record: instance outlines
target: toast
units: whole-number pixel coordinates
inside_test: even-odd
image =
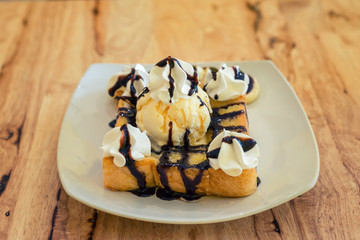
[[[155,192],[159,198],[167,200],[182,198],[186,200],[194,200],[206,195],[212,195],[226,197],[243,197],[251,194],[257,189],[257,173],[256,168],[244,169],[239,176],[230,176],[220,169],[215,169],[211,167],[207,154],[209,143],[221,132],[225,130],[248,134],[248,120],[246,106],[246,94],[232,100],[224,101],[217,101],[210,98],[210,105],[207,109],[212,109],[210,125],[206,133],[206,143],[194,144],[190,145],[186,133],[184,137],[183,144],[179,146],[167,145],[161,147],[161,149],[152,149],[151,156],[145,158],[141,161],[135,161],[128,158],[125,167],[119,167],[115,166],[113,157],[103,157],[103,179],[105,187],[117,191],[129,191],[141,196],[147,196],[151,195]],[[137,98],[122,97],[122,90],[112,88],[112,92],[116,92],[115,99],[118,99],[117,106],[117,113],[114,126],[119,127],[129,124],[136,127],[136,104]],[[140,98],[149,93],[146,87],[138,97]]]

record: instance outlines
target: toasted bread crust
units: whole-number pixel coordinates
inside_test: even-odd
[[[121,167],[117,167],[113,162],[113,157],[104,157],[103,160],[103,179],[105,187],[115,191],[129,191],[134,190],[139,188],[136,178],[131,174],[127,166]],[[135,164],[136,169],[144,174],[146,182],[146,187],[155,187],[156,185],[153,172],[154,167],[157,163],[157,159],[152,157],[148,157],[140,161],[136,161]]]
[[[186,176],[190,179],[194,179],[199,173],[199,171],[203,171],[201,181],[197,186],[195,193],[202,195],[211,195],[227,197],[241,197],[249,195],[253,193],[257,188],[257,173],[255,168],[249,169],[245,169],[240,176],[234,177],[228,175],[220,169],[216,170],[212,168],[206,170],[202,170],[194,168],[189,168],[185,170]],[[167,179],[169,183],[168,187],[172,190],[176,192],[186,193],[186,189],[183,182],[179,169],[176,167],[170,167],[165,170]],[[155,179],[157,186],[165,188],[160,179],[159,171],[154,171]]]

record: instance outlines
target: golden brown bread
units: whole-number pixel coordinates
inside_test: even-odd
[[[131,173],[128,167],[117,167],[113,162],[113,157],[104,157],[103,160],[103,179],[105,187],[106,187],[112,190],[125,191],[129,191],[134,190],[139,188],[137,180]],[[135,166],[138,171],[144,174],[145,177],[146,187],[154,187],[156,186],[154,177],[153,170],[156,165],[158,161],[157,159],[151,157],[147,157],[141,161],[136,161]]]

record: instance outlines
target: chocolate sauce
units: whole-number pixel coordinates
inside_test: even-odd
[[[241,142],[241,145],[244,151],[245,152],[246,152],[252,149],[257,143],[254,139],[248,138],[246,139],[240,139],[240,140],[238,139],[239,142]]]
[[[115,119],[111,121],[110,121],[108,125],[110,126],[108,127],[114,128],[116,124],[117,120],[117,118]]]
[[[242,114],[246,111],[242,110],[236,111],[223,114],[219,114],[219,110],[222,108],[213,108],[213,111],[209,128],[213,130],[213,132],[212,137],[214,138],[221,130],[225,128],[230,129],[244,130],[247,129],[243,126],[232,126],[224,127],[220,125],[221,121],[225,119],[230,119]]]
[[[169,65],[170,65],[168,77],[169,81],[169,86],[170,84],[168,91],[169,91],[169,95],[170,97],[169,102],[172,103],[172,98],[174,94],[175,84],[175,82],[172,76],[171,75],[172,70],[174,67],[174,61],[169,61]],[[169,55],[169,59],[171,59],[170,57]]]
[[[190,145],[189,138],[190,131],[187,127],[185,134],[184,135],[184,148],[187,150],[188,149]]]
[[[208,84],[207,82],[203,87],[203,90],[206,92],[207,91],[206,88]]]
[[[256,145],[256,141],[250,138],[244,138],[233,136],[227,136],[222,139],[222,142],[226,143],[231,144],[233,143],[233,139],[237,140],[240,144],[244,152],[246,152],[250,150]],[[218,158],[218,156],[220,152],[220,148],[217,148],[207,153],[207,158]]]
[[[138,75],[133,75],[135,76],[131,78],[130,91],[130,95],[133,99],[137,99],[135,85],[134,87],[134,82],[135,80],[139,80],[142,78]]]
[[[150,190],[146,190],[146,182],[145,175],[138,170],[135,166],[135,161],[131,156],[131,150],[130,137],[127,125],[125,123],[120,129],[121,132],[122,130],[122,135],[121,135],[119,152],[125,157],[126,161],[125,167],[126,166],[127,166],[131,174],[136,178],[139,188],[139,190],[135,190],[133,191],[137,194],[135,195],[140,195],[140,193],[144,193],[145,194],[141,196],[149,196],[148,194]]]
[[[261,180],[258,176],[257,178],[257,187],[260,185],[261,181]]]
[[[162,68],[166,66],[166,65],[169,60],[170,58],[171,60],[171,56],[168,56],[168,58],[166,58],[158,62],[156,65],[157,66]]]
[[[145,188],[141,189],[141,188],[129,191],[135,195],[142,197],[146,197],[154,195],[156,191],[156,187],[152,187],[148,188]]]
[[[245,73],[241,71],[238,67],[233,66],[232,69],[233,67],[234,73],[234,78],[240,80],[244,80],[245,78]]]
[[[247,132],[247,130],[245,126],[226,126],[222,128],[226,129],[225,130],[238,132],[242,133],[240,132]]]
[[[198,92],[198,91],[197,87],[199,83],[197,71],[194,71],[193,75],[188,75],[190,74],[186,73],[187,75],[187,80],[189,80],[191,84],[190,83],[190,88],[188,94],[188,96],[192,96],[193,94]],[[180,63],[179,66],[181,67]]]
[[[156,196],[161,199],[169,201],[179,199],[181,198],[181,193],[175,192],[168,188],[158,188],[156,192]]]
[[[173,126],[173,122],[171,121],[169,122],[169,126],[168,139],[167,146],[173,146],[172,135]]]
[[[126,118],[128,123],[135,127],[136,127],[136,108],[132,108],[120,107],[122,108],[118,108],[117,118],[120,117],[124,117]]]
[[[180,171],[181,177],[183,181],[186,190],[186,194],[182,194],[182,198],[188,201],[191,201],[200,199],[203,196],[195,193],[197,186],[201,181],[203,174],[203,170],[199,170],[199,172],[195,177],[195,178],[191,180],[185,173],[184,169],[179,169]]]
[[[222,139],[222,143],[223,142],[230,144],[232,143],[234,139],[238,141],[242,147],[243,151],[246,152],[250,150],[256,145],[256,141],[250,138],[244,138],[233,136],[227,136]]]
[[[218,109],[226,109],[232,106],[240,105],[244,105],[245,107],[245,102],[233,102],[235,103],[230,103],[224,106],[218,107],[214,109],[220,110]]]
[[[134,98],[130,96],[116,96],[115,99],[120,100],[122,100],[126,102],[132,106],[135,107],[137,103],[137,100],[139,99],[135,98]]]
[[[200,107],[206,105],[200,97],[200,96],[197,95],[198,100],[200,101],[200,106],[199,104]]]
[[[211,113],[211,112],[208,105],[200,98],[201,97],[197,95],[198,100],[200,101],[200,106],[199,104],[200,107],[205,106],[206,106],[207,110],[208,109],[210,115]]]
[[[238,110],[240,111],[236,111],[223,114],[219,115],[221,114],[216,115],[216,118],[219,119],[227,119],[231,118],[230,119],[242,114],[244,114],[244,110]]]
[[[118,108],[118,111],[115,119],[108,123],[109,127],[114,128],[119,117],[124,117],[126,118],[128,123],[135,127],[137,126],[136,123],[136,108],[132,108],[132,107],[129,108],[124,107]]]
[[[246,93],[247,95],[250,91],[251,93],[252,88],[253,89],[254,84],[254,80],[249,74],[249,81],[248,88]]]
[[[146,86],[139,95],[138,98],[138,100],[146,95],[149,91],[149,90]]]
[[[201,181],[203,174],[204,169],[199,169],[199,171],[197,175],[196,175],[194,179],[190,179],[185,173],[185,169],[188,167],[184,168],[183,168],[179,165],[174,165],[170,167],[176,167],[178,168],[186,190],[186,193],[184,193],[176,192],[170,189],[168,181],[167,173],[166,173],[170,166],[169,166],[158,164],[157,169],[158,172],[160,176],[160,180],[164,188],[159,188],[156,193],[157,197],[163,200],[173,200],[182,198],[188,201],[196,200],[202,197],[201,195],[195,193],[197,186]]]
[[[217,78],[216,74],[218,71],[218,69],[213,67],[209,67],[210,71],[211,69],[212,76],[214,80],[215,82]]]
[[[190,140],[187,140],[190,131],[186,131],[184,138],[184,146],[163,146],[161,151],[160,162],[157,166],[157,170],[160,176],[160,180],[164,188],[157,189],[157,197],[158,197],[164,200],[172,200],[182,198],[188,201],[199,199],[202,196],[195,193],[197,186],[201,181],[203,175],[203,171],[210,167],[208,159],[198,164],[190,165],[189,162],[190,153],[201,153],[205,155],[207,150],[207,145],[203,145],[191,146],[187,143]],[[172,166],[178,168],[186,190],[186,193],[180,193],[172,191],[169,186],[167,172]],[[189,168],[193,168],[200,169],[194,179],[188,178],[184,171]],[[170,161],[170,155],[176,153],[181,153],[181,159],[174,163]]]
[[[207,158],[218,158],[219,152],[220,152],[220,148],[217,148],[207,153]]]

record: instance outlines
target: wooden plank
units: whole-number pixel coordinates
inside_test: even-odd
[[[360,82],[358,78],[360,67],[360,16],[360,3],[356,1],[285,0],[243,1],[175,1],[156,0],[152,1],[69,1],[45,2],[0,2],[0,11],[0,133],[0,239],[39,238],[67,239],[160,238],[171,239],[175,231],[179,239],[211,239],[215,238],[248,239],[360,239],[360,233],[360,156]],[[57,140],[63,115],[73,91],[86,68],[93,62],[108,62],[129,63],[144,62],[153,63],[169,54],[189,61],[218,61],[270,59],[280,68],[297,93],[307,113],[317,138],[321,160],[321,170],[318,183],[312,190],[287,203],[257,215],[224,223],[197,225],[178,225],[160,224],[131,220],[110,215],[90,208],[68,197],[62,188],[57,174],[56,163]]]

